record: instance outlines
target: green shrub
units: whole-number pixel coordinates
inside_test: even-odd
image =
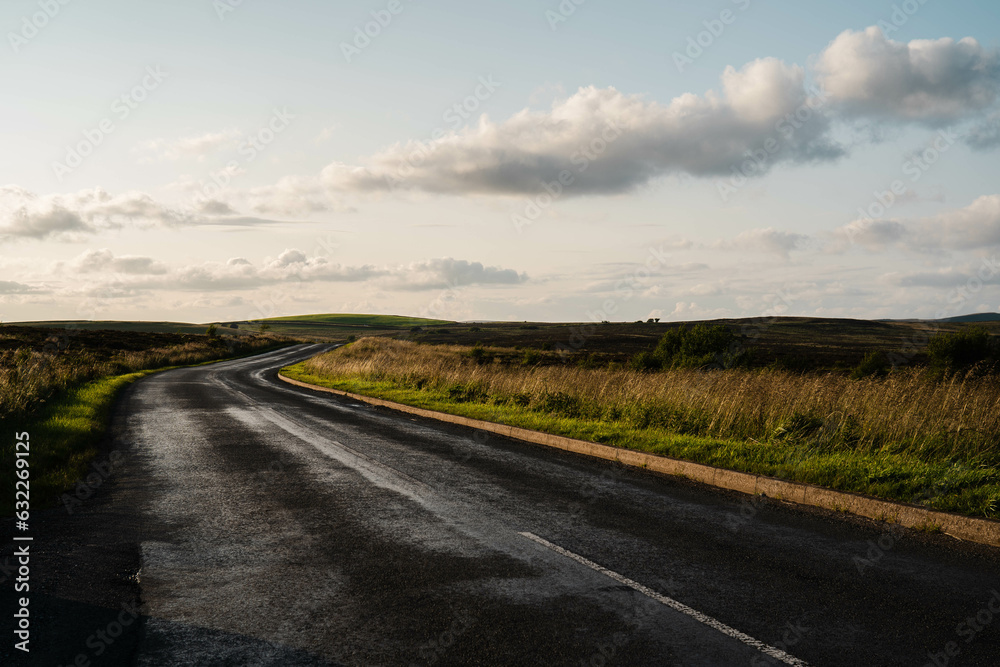
[[[579,397],[561,392],[545,392],[540,398],[538,403],[535,409],[540,412],[548,413],[563,417],[576,418],[582,416],[583,410],[583,404]]]
[[[731,329],[722,325],[713,325],[699,324],[690,329],[685,325],[668,331],[662,336],[652,352],[643,352],[633,357],[628,364],[632,370],[650,371],[673,368],[731,367],[744,364],[748,357],[748,352],[742,348],[736,335]]]
[[[885,353],[878,351],[870,351],[864,357],[860,363],[852,369],[851,378],[855,380],[871,377],[883,377],[888,374],[891,366]]]
[[[458,402],[485,403],[488,399],[488,394],[482,386],[476,383],[466,384],[455,384],[448,387],[447,390],[449,398]]]
[[[478,364],[484,364],[487,360],[487,351],[481,344],[477,343],[473,348],[471,348],[468,354],[470,358],[474,360]]]
[[[524,353],[521,362],[523,366],[533,366],[538,364],[543,359],[541,354],[538,350],[530,349],[524,350]]]
[[[644,351],[632,357],[628,362],[628,369],[638,371],[656,371],[663,369],[663,363],[660,358],[656,356],[653,352]]]
[[[982,362],[997,360],[997,346],[991,339],[989,332],[985,328],[976,326],[964,329],[957,332],[937,335],[930,340],[928,347],[928,352],[932,366],[939,369],[948,371],[961,370]]]
[[[819,417],[799,412],[795,412],[778,428],[775,434],[776,437],[808,437],[815,434],[824,427],[825,421]]]

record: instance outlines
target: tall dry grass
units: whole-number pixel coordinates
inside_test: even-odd
[[[35,410],[51,396],[98,378],[152,369],[210,361],[269,347],[275,345],[275,340],[267,337],[249,337],[223,342],[217,338],[171,346],[138,351],[123,351],[103,359],[91,352],[61,353],[47,353],[24,347],[0,352],[0,419],[29,414]]]
[[[652,373],[605,369],[586,369],[559,365],[527,366],[496,362],[489,348],[475,358],[467,347],[425,345],[382,338],[367,338],[308,361],[304,370],[312,374],[391,382],[409,388],[443,392],[454,400],[514,404],[563,416],[602,420],[635,426],[668,428],[682,433],[723,438],[755,439],[763,442],[808,441],[812,446],[873,452],[904,453],[930,461],[946,459],[991,466],[1000,465],[1000,381],[995,377],[954,376],[943,380],[919,369],[905,369],[880,379],[853,380],[836,374],[801,374],[776,370],[734,370],[718,371],[674,370]]]

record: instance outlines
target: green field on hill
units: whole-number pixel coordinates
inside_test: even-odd
[[[451,323],[451,321],[404,316],[364,314],[315,314],[308,315],[268,318],[264,321],[273,323],[278,322],[317,323],[351,326],[376,327],[396,327],[431,326]]]
[[[237,323],[242,329],[259,330],[261,323],[265,323],[268,330],[282,335],[319,340],[344,340],[351,336],[367,336],[383,334],[396,334],[409,331],[415,327],[433,327],[452,323],[447,321],[405,316],[366,314],[315,314],[309,315],[270,318]]]

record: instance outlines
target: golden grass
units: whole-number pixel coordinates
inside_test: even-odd
[[[47,353],[24,347],[0,353],[0,419],[7,419],[32,413],[50,397],[97,378],[120,375],[137,371],[198,363],[264,349],[276,345],[276,339],[265,337],[247,337],[226,343],[218,339],[207,339],[172,346],[135,351],[116,352],[111,358],[100,359],[92,352],[61,353]]]
[[[995,466],[1000,462],[1000,381],[995,377],[953,376],[942,380],[920,369],[902,369],[884,378],[855,381],[838,374],[804,374],[775,370],[672,370],[654,373],[607,369],[588,369],[559,365],[526,366],[499,362],[502,350],[487,349],[475,360],[466,346],[433,346],[382,338],[368,338],[305,362],[304,370],[318,376],[345,376],[377,381],[390,381],[406,388],[443,390],[458,400],[529,406],[534,410],[641,427],[667,428],[683,434],[767,442],[798,441],[820,448],[883,453],[902,453],[929,461],[950,460],[970,465]]]

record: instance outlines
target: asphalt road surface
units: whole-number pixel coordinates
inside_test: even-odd
[[[86,497],[37,515],[32,555],[32,654],[14,651],[9,631],[0,652],[4,664],[67,665],[596,665],[1000,665],[1000,561],[997,550],[746,496],[373,407],[281,383],[276,369],[319,352],[321,346],[301,346],[247,359],[161,373],[131,386],[118,406],[112,437],[101,456],[107,478],[76,493]],[[12,601],[11,577],[3,575],[4,602]]]

